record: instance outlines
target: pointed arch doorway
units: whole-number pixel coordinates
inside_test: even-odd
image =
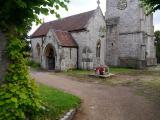
[[[49,70],[55,70],[56,60],[56,52],[54,48],[51,44],[48,44],[46,47],[45,53],[46,61],[46,68]]]

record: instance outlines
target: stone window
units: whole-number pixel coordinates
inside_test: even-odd
[[[96,57],[100,58],[101,45],[100,40],[97,44],[96,49]]]

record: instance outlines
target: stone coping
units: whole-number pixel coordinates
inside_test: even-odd
[[[72,120],[74,116],[76,113],[77,109],[72,109],[64,115],[60,120]]]
[[[108,78],[116,75],[114,74],[111,73],[103,75],[92,74],[88,76],[90,76],[102,78]]]

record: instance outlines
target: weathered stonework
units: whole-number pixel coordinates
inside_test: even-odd
[[[106,40],[107,38],[106,43],[106,56],[105,61],[107,65],[116,66],[118,66],[118,60],[119,52],[119,48],[118,50],[119,43],[117,42],[119,42],[118,38],[119,40],[118,35],[119,35],[118,26],[117,24],[119,23],[119,17],[115,17],[117,18],[108,19],[107,23],[106,21],[107,29],[107,33]]]
[[[95,13],[93,17],[91,18],[86,26],[86,31],[72,33],[73,38],[74,38],[77,43],[79,47],[78,52],[78,64],[79,68],[84,69],[93,69],[101,64],[104,65],[105,63],[106,39],[106,29],[105,20],[103,16],[102,12],[100,8],[98,8]],[[88,54],[88,59],[90,59],[90,61],[83,61],[85,58],[85,54],[83,54],[83,50],[86,46],[87,47],[92,51],[89,53]],[[100,41],[101,45],[100,58],[96,57],[96,46],[99,41]]]
[[[156,57],[154,41],[153,15],[146,16],[142,7],[140,7],[139,0],[107,0],[106,12],[105,19],[99,6],[96,10],[91,11],[80,14],[73,16],[68,17],[57,21],[53,21],[45,24],[33,35],[36,37],[31,40],[32,46],[33,59],[41,64],[43,68],[48,69],[49,67],[47,61],[48,58],[46,50],[48,47],[48,45],[52,46],[52,51],[54,51],[55,67],[56,70],[64,70],[72,68],[89,69],[93,69],[98,66],[102,65],[119,66],[123,67],[142,68],[152,65],[156,65]],[[61,44],[57,39],[54,31],[55,27],[58,30],[66,30],[72,37],[76,43],[76,47],[67,47],[61,46]],[[46,34],[47,25],[49,29],[47,36]],[[37,43],[39,47],[40,45],[40,50],[37,49]]]
[[[55,70],[64,70],[77,68],[84,69],[92,69],[100,65],[100,64],[104,65],[105,63],[104,59],[105,59],[106,39],[106,29],[105,20],[102,13],[101,9],[98,7],[94,12],[94,13],[84,27],[86,28],[84,30],[74,31],[70,32],[70,33],[74,39],[77,45],[77,48],[71,47],[65,47],[61,46],[57,39],[55,33],[54,35],[54,30],[49,30],[47,35],[44,37],[33,38],[31,39],[32,49],[32,56],[35,61],[41,64],[42,68],[46,69],[50,68],[46,65],[48,65],[46,57],[46,49],[48,44],[49,44],[54,48],[55,54]],[[100,52],[100,57],[96,57],[97,51],[96,49],[99,42]],[[39,47],[40,45],[40,55],[37,54],[39,53],[37,50],[37,43]]]
[[[107,32],[107,40],[106,44],[107,48],[106,53],[106,64],[115,66],[130,67],[139,68],[143,68],[150,65],[156,65],[156,58],[155,53],[154,38],[153,15],[146,16],[144,12],[144,10],[140,5],[139,0],[126,0],[127,2],[127,7],[124,9],[118,9],[117,6],[118,5],[120,0],[107,0],[107,4],[106,8],[107,8],[106,12]]]
[[[34,60],[39,63],[40,63],[43,69],[49,69],[49,67],[47,61],[46,54],[48,46],[49,45],[53,48],[54,52],[55,60],[55,68],[53,69],[57,70],[61,70],[72,69],[77,68],[77,48],[72,48],[64,47],[60,46],[58,42],[56,37],[54,35],[53,37],[54,31],[54,30],[50,29],[46,37],[39,38],[35,38],[31,40],[32,48],[32,56],[33,60]],[[38,43],[41,47],[40,48],[40,54],[38,57],[37,52],[38,54],[37,49],[36,47]],[[70,54],[71,52],[71,56]]]

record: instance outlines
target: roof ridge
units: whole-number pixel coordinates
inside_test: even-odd
[[[46,24],[58,21],[68,18],[81,15],[84,14],[91,13],[89,12],[94,12],[98,9],[93,9],[95,10],[92,10],[84,12],[81,13],[68,16],[66,16],[66,17],[54,20],[43,23],[44,24]]]
[[[52,29],[56,32],[65,32],[69,33],[69,32],[64,30]]]
[[[95,13],[97,9],[96,9],[89,11],[85,12],[70,16],[60,19],[55,20],[48,22],[44,23],[40,26],[39,27],[31,36],[31,38],[42,36],[45,36],[47,33],[49,29],[60,30],[65,31],[69,31],[67,32],[72,31],[81,30],[85,28],[86,25],[90,19]]]

